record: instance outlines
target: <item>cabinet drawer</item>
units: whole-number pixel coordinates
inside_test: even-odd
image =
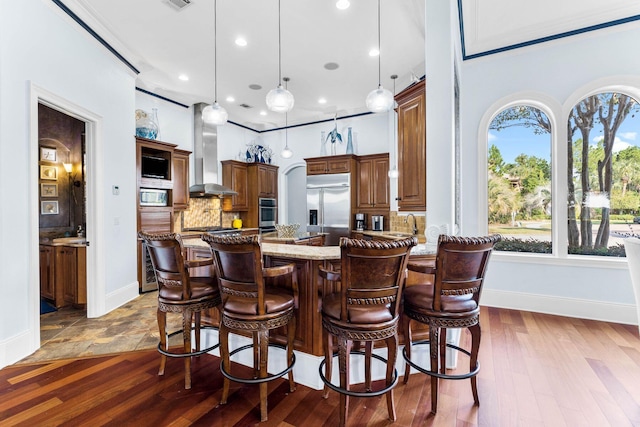
[[[173,220],[173,211],[170,209],[154,210],[148,209],[150,210],[141,210],[139,213],[139,230],[152,233],[165,233],[171,232]]]

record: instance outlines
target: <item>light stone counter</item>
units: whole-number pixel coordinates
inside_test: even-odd
[[[311,246],[286,244],[268,243],[263,242],[261,245],[263,255],[271,256],[292,258],[304,260],[336,260],[340,259],[340,248],[337,246]],[[185,247],[208,247],[209,245],[200,239],[189,239],[184,241]]]

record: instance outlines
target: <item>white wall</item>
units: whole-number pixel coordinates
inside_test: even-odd
[[[194,152],[194,146],[193,106],[185,107],[136,90],[135,93],[135,99],[136,109],[141,109],[147,112],[151,112],[153,108],[157,109],[159,132],[157,138],[158,140],[178,145],[178,148]]]
[[[134,74],[65,15],[51,1],[24,0],[17,2],[0,2],[0,196],[3,201],[0,205],[0,287],[5,302],[0,313],[0,367],[14,362],[34,351],[39,345],[39,314],[37,201],[37,163],[32,132],[38,130],[30,115],[30,91],[32,87],[40,88],[88,111],[99,120],[95,153],[100,153],[95,162],[91,190],[96,201],[98,222],[90,225],[87,236],[94,240],[90,249],[97,260],[100,271],[88,273],[98,275],[100,307],[105,313],[137,291],[136,272],[135,215],[135,166],[134,113],[135,107]],[[120,196],[111,195],[111,185],[120,185]]]
[[[462,210],[462,225],[465,236],[486,233],[486,226],[480,213],[487,207],[479,195],[482,151],[479,146],[485,143],[480,136],[487,131],[480,128],[483,116],[494,103],[516,93],[528,93],[540,99],[549,99],[559,127],[565,127],[568,111],[576,100],[576,91],[593,86],[593,82],[637,81],[640,68],[640,56],[633,54],[640,32],[639,24],[626,24],[613,29],[603,30],[474,60],[464,61],[461,65],[461,116],[462,174],[461,178],[463,205]],[[575,260],[523,255],[493,254],[482,302],[486,304],[628,323],[637,323],[630,279],[625,260],[599,260],[593,257],[583,257]],[[560,143],[558,155],[554,160],[561,163],[562,155],[566,157],[563,139]],[[562,212],[560,199],[555,207]]]

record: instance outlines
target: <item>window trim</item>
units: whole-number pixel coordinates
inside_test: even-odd
[[[573,107],[581,100],[587,97],[601,93],[612,92],[622,93],[632,97],[640,102],[640,76],[627,76],[607,77],[585,84],[570,94],[562,105],[553,98],[541,92],[520,92],[499,99],[490,106],[482,117],[478,130],[478,221],[480,232],[488,233],[488,166],[487,162],[488,150],[488,137],[489,127],[494,118],[503,110],[519,105],[531,106],[539,109],[547,115],[552,126],[551,139],[552,199],[552,254],[496,251],[494,255],[499,261],[543,263],[555,265],[580,266],[593,266],[613,268],[626,268],[626,258],[589,255],[574,255],[568,253],[568,231],[565,220],[568,214],[567,199],[567,176],[564,169],[567,163],[566,141],[568,140],[566,121]]]
[[[550,153],[551,157],[550,162],[551,168],[552,190],[552,242],[558,241],[558,228],[555,222],[557,201],[557,192],[556,183],[558,179],[557,171],[554,166],[558,158],[558,154],[555,150],[557,134],[557,112],[561,111],[560,105],[551,98],[538,92],[521,92],[503,98],[493,103],[483,116],[479,127],[478,138],[479,143],[478,152],[478,170],[480,175],[478,179],[478,219],[481,230],[484,234],[488,234],[488,167],[487,160],[489,144],[488,137],[489,127],[491,123],[498,114],[506,109],[521,105],[531,106],[540,110],[546,114],[550,122],[552,131],[550,135],[551,142]],[[557,245],[553,244],[551,254],[536,254],[548,258],[555,255]],[[519,253],[526,256],[533,253]]]

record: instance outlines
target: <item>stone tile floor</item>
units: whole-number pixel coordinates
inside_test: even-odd
[[[156,348],[159,338],[156,315],[157,303],[157,292],[148,292],[140,295],[131,301],[101,317],[88,319],[85,310],[64,307],[55,312],[40,315],[41,347],[34,353],[16,364],[117,353],[136,350]],[[167,313],[167,328],[169,332],[181,329],[181,319],[180,314]],[[180,344],[181,335],[171,338],[170,345]]]

